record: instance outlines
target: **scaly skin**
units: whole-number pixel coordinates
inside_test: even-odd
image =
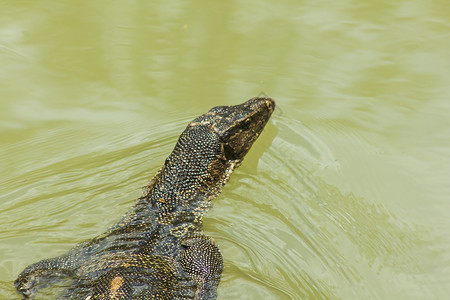
[[[41,261],[26,268],[15,281],[15,286],[25,299],[33,299],[40,289],[57,284],[63,290],[59,299],[81,299],[85,300],[102,299],[211,299],[217,298],[217,289],[223,267],[222,255],[212,240],[202,232],[202,218],[210,206],[210,202],[220,194],[222,188],[227,182],[233,170],[238,167],[253,143],[257,139],[274,110],[275,103],[271,98],[260,97],[251,99],[241,105],[214,107],[207,113],[193,120],[181,135],[173,151],[146,188],[143,196],[138,199],[136,205],[124,216],[120,222],[103,234],[89,241],[81,243],[62,256]]]

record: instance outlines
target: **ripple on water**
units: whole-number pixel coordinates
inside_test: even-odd
[[[86,147],[74,147],[73,151],[65,151],[57,152],[43,160],[30,160],[24,151],[23,162],[17,161],[18,165],[28,165],[17,169],[3,182],[0,201],[2,208],[0,215],[4,224],[13,223],[14,227],[1,234],[2,243],[0,245],[3,256],[0,268],[8,279],[13,278],[26,266],[41,259],[62,254],[77,243],[100,234],[121,217],[133,204],[136,198],[141,195],[141,189],[162,165],[166,156],[170,153],[179,134],[188,122],[185,116],[159,125],[157,130],[134,131],[134,128],[122,128],[109,136],[96,133],[95,129],[83,139],[86,143]],[[24,140],[21,145],[15,145],[19,149],[29,149],[33,146],[40,151],[50,144],[49,138],[58,143],[72,143],[77,140],[75,131],[72,136],[63,129],[54,129]],[[12,262],[12,267],[6,262]],[[23,249],[18,253],[17,248]],[[59,147],[53,143],[52,147]]]
[[[205,226],[207,233],[218,240],[224,257],[225,267],[219,293],[222,298],[239,298],[242,291],[248,291],[249,297],[272,298],[276,296],[284,298],[344,299],[375,295],[386,298],[401,293],[394,287],[400,282],[399,286],[408,285],[415,289],[413,277],[426,276],[423,267],[417,262],[426,241],[416,236],[423,229],[403,223],[380,204],[363,198],[356,193],[346,192],[326,181],[321,174],[325,169],[340,173],[340,163],[322,134],[309,128],[298,121],[278,116],[266,129],[219,199],[214,201],[214,209],[206,216]],[[14,220],[15,228],[2,235],[1,253],[5,255],[0,266],[8,278],[12,278],[27,265],[40,259],[61,254],[78,242],[101,233],[133,205],[134,199],[140,195],[140,190],[160,167],[172,149],[178,136],[189,120],[185,117],[161,125],[148,136],[148,131],[121,130],[112,137],[93,136],[92,150],[88,152],[73,151],[57,153],[46,161],[35,161],[28,167],[10,177],[5,183],[9,188],[8,193],[3,193],[1,217],[5,220]],[[364,141],[351,131],[346,131],[347,138],[365,146]],[[63,140],[70,144],[72,138],[63,131],[54,133],[52,137],[64,136]],[[26,147],[43,142],[38,140],[27,140]],[[16,248],[13,254],[8,245],[22,245]],[[272,146],[266,146],[272,136]],[[393,282],[392,286],[386,286],[385,282]]]
[[[212,226],[212,235],[220,239],[225,262],[223,281],[220,296],[233,297],[243,288],[253,296],[276,295],[282,297],[316,299],[356,298],[373,295],[387,296],[399,294],[395,287],[386,287],[385,282],[393,275],[412,271],[416,273],[396,279],[414,282],[413,277],[420,275],[422,271],[415,250],[421,242],[414,233],[421,228],[410,228],[395,218],[380,203],[374,203],[352,193],[342,192],[339,188],[328,183],[320,175],[325,168],[339,173],[340,166],[333,152],[320,134],[311,130],[299,122],[278,117],[273,121],[279,131],[271,145],[259,159],[257,168],[244,164],[230,181],[231,188],[225,188],[223,196],[217,200],[211,217],[217,224]],[[351,139],[358,139],[357,134],[347,133]],[[269,126],[267,131],[275,130]],[[249,157],[255,154],[250,152]]]

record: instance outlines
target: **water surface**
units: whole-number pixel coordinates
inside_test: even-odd
[[[184,1],[159,2],[139,1],[118,2],[16,1],[0,3],[0,170],[0,299],[17,299],[12,282],[24,267],[39,260],[60,255],[77,243],[103,232],[131,207],[145,185],[163,163],[187,123],[213,106],[238,104],[263,92],[276,99],[278,107],[270,122],[205,219],[205,229],[221,248],[225,266],[219,290],[219,299],[446,299],[450,293],[450,120],[450,22],[450,10],[447,1],[281,1],[271,4],[258,1],[199,1],[192,5]]]

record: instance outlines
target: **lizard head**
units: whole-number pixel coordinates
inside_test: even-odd
[[[218,106],[213,108],[205,114],[200,116],[191,122],[191,126],[202,125],[208,127],[212,131],[216,133],[223,148],[224,154],[227,160],[242,160],[251,147],[253,143],[259,136],[269,119],[275,107],[275,102],[272,98],[266,97],[255,97],[239,105],[229,106]]]

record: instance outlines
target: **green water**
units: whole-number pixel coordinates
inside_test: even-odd
[[[263,92],[276,99],[278,108],[266,129],[205,218],[205,230],[220,245],[225,266],[219,290],[219,299],[448,299],[450,291],[450,9],[447,1],[313,1],[197,1],[191,4],[186,1],[3,1],[0,5],[0,223],[0,299],[17,299],[12,282],[20,271],[33,262],[61,254],[79,242],[102,233],[133,205],[142,188],[164,162],[187,123],[213,106],[237,104]]]

